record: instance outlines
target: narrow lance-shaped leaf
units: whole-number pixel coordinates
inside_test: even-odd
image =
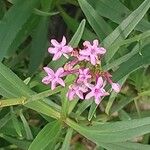
[[[111,45],[124,39],[128,36],[135,27],[143,17],[149,8],[150,6],[150,2],[149,0],[145,0],[140,6],[125,19],[111,34],[104,39],[102,43],[103,43],[104,47],[107,48],[107,52],[105,56],[106,63],[107,62],[109,62],[116,52],[117,52],[118,48],[112,49],[114,50],[109,50],[109,49]]]
[[[107,23],[94,9],[86,0],[78,0],[79,4],[87,19],[89,23],[92,27],[96,34],[98,35],[99,39],[103,40],[110,32],[111,34],[112,29],[111,28]]]
[[[19,1],[15,2],[15,3],[7,12],[3,18],[0,23],[0,50],[1,56],[0,54],[0,59],[1,61],[7,52],[9,48],[9,47],[15,38],[18,32],[20,31],[22,27],[30,16],[34,7],[36,6],[39,1],[40,0],[31,0],[29,1]]]
[[[116,122],[106,123],[97,122],[97,125],[95,122],[95,125],[87,127],[88,126],[82,126],[76,123],[69,119],[66,120],[66,123],[81,134],[95,143],[98,144],[102,142],[108,143],[118,142],[123,142],[129,140],[138,136],[143,135],[147,133],[150,133],[150,117],[145,117],[147,118],[136,119],[128,121],[120,121]]]
[[[31,144],[29,148],[29,150],[34,150],[41,149],[41,150],[45,148],[51,143],[51,145],[56,142],[57,139],[59,135],[61,128],[61,126],[59,122],[57,121],[49,123],[39,132],[39,133],[36,137]]]
[[[133,12],[128,9],[130,8],[128,8],[119,0],[96,0],[98,1],[91,0],[87,0],[87,1],[97,12],[98,13],[102,16],[109,19],[118,24],[119,24],[131,13]],[[144,17],[138,24],[135,28],[137,30],[142,32],[146,31],[150,29],[150,24]]]
[[[116,70],[113,74],[113,80],[116,81],[120,80],[121,79],[135,70],[144,65],[146,65],[150,64],[150,60],[149,57],[150,59],[149,47],[150,45],[149,44],[144,47],[142,49],[141,54],[143,55],[141,55],[138,53],[136,54],[127,61],[121,64],[119,68],[119,69]]]
[[[65,22],[67,26],[72,32],[76,32],[77,29],[80,23],[76,20],[70,16],[61,8],[60,10],[62,11],[61,15],[63,18],[63,19]],[[87,28],[85,28],[83,33],[82,38],[84,40],[93,40],[97,38],[96,34],[95,34],[92,32]]]
[[[69,150],[70,149],[70,145],[71,139],[73,133],[73,129],[71,128],[70,127],[67,131],[67,133],[64,140],[61,150]]]
[[[115,143],[101,143],[103,142],[100,143],[98,144],[108,150],[149,150],[150,148],[150,146],[148,145],[136,143],[129,142]]]
[[[48,24],[49,18],[47,17],[40,17],[40,20],[38,25],[37,28],[36,28],[32,38],[32,42],[31,46],[30,55],[29,72],[31,74],[32,74],[37,70],[39,66],[42,62],[44,59],[45,54],[47,50],[48,44],[47,45],[48,41],[47,39],[48,35]],[[51,9],[51,5],[52,1],[51,0],[42,1],[44,2],[42,9],[42,10],[47,11],[49,11]]]

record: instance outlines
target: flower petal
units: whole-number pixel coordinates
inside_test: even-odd
[[[87,56],[90,56],[91,53],[90,52],[88,49],[84,49],[85,50],[81,50],[79,53],[79,54]]]
[[[100,104],[101,100],[101,97],[96,96],[95,98],[95,102],[97,105]]]
[[[77,96],[81,99],[84,99],[83,94],[81,91],[76,91]]]
[[[49,76],[47,76],[43,78],[42,81],[43,83],[47,85],[48,84],[52,81],[50,80]]]
[[[54,90],[56,87],[56,81],[54,80],[52,80],[51,85],[51,90]]]
[[[56,48],[49,47],[48,50],[49,53],[54,54],[58,52],[58,49]]]
[[[75,92],[73,90],[69,90],[67,94],[67,96],[69,100],[73,100],[75,95]]]
[[[54,55],[52,60],[54,61],[59,59],[62,55],[62,52],[60,51],[56,53],[54,54],[56,55]]]
[[[54,76],[54,72],[51,68],[47,67],[45,67],[43,68],[46,73],[50,76],[53,77]]]
[[[64,87],[65,87],[65,85],[64,81],[60,78],[58,78],[57,83],[58,83]]]
[[[91,47],[91,43],[89,41],[85,41],[83,44],[83,46],[90,47]]]
[[[58,43],[55,39],[51,39],[51,44],[56,47],[60,47],[60,43]]]
[[[93,46],[95,47],[99,46],[99,43],[97,39],[93,41]]]
[[[96,59],[94,55],[90,55],[90,60],[92,65],[96,65]]]
[[[90,92],[86,95],[85,99],[89,99],[94,96],[93,92],[92,91]]]
[[[106,49],[102,47],[100,48],[99,49],[99,54],[105,54],[106,53]]]
[[[61,51],[64,53],[69,53],[73,51],[73,48],[69,46],[63,46]]]
[[[97,81],[96,87],[98,88],[102,87],[104,83],[102,77],[99,77]]]
[[[61,66],[60,69],[59,67],[55,74],[58,78],[61,74],[62,75],[63,72],[64,74],[64,70]]]
[[[64,35],[61,42],[61,46],[62,46],[66,45],[66,39]]]

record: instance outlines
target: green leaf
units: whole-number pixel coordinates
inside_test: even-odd
[[[43,62],[45,54],[47,50],[47,45],[48,47],[47,43],[48,43],[47,39],[48,33],[48,26],[49,18],[45,17],[41,17],[38,25],[37,28],[36,28],[32,38],[32,41],[30,53],[29,69],[29,73],[32,74],[36,71],[42,62]],[[51,7],[52,0],[47,0],[45,4],[45,6],[44,4],[42,10],[47,11],[48,11],[52,8]]]
[[[136,143],[126,142],[122,143],[99,143],[99,145],[107,149],[108,150],[149,150],[150,148],[150,146],[148,145]]]
[[[26,139],[28,140],[32,140],[33,138],[33,136],[30,128],[27,121],[22,112],[22,110],[20,110],[20,117],[23,123],[24,128],[26,133]]]
[[[1,0],[0,3],[0,21],[2,19],[6,11],[6,6],[5,2]]]
[[[111,28],[107,23],[95,10],[86,0],[78,0],[79,4],[87,19],[89,23],[92,27],[96,34],[98,35],[99,39],[103,40],[107,35],[111,33],[112,29]]]
[[[74,48],[76,48],[78,45],[82,37],[85,27],[86,20],[84,19],[83,19],[80,24],[78,28],[72,38],[70,42],[68,43]]]
[[[22,82],[24,81],[20,81],[22,80],[18,78],[11,70],[1,63],[0,64],[0,86],[3,92],[4,91],[6,95],[7,92],[7,97],[11,98],[14,97],[19,97],[26,96],[28,97],[31,93],[32,95],[32,91]],[[1,90],[0,92],[1,94]]]
[[[24,150],[27,150],[31,142],[24,140],[20,140],[6,135],[2,134],[0,134],[0,138],[1,137],[11,143],[14,144],[20,148]]]
[[[11,116],[10,113],[8,113],[4,116],[2,117],[4,118],[0,119],[0,130],[4,125],[5,127],[5,123],[6,125],[8,121],[11,120]]]
[[[40,0],[32,0],[28,1],[17,1],[7,12],[3,18],[0,23],[0,50],[1,56],[0,54],[0,59],[1,61],[6,54],[9,48],[9,47],[15,38],[17,34],[21,29],[22,27],[30,16],[34,7],[36,6],[39,1]]]
[[[51,142],[51,144],[56,143],[56,141],[59,135],[61,130],[61,126],[59,122],[57,121],[49,123],[38,133],[38,134],[34,140],[31,144],[29,148],[29,150],[35,150],[39,149],[41,150],[45,149]]]
[[[118,102],[119,103],[111,107],[110,112],[111,114],[115,112],[117,112],[121,110],[123,108],[128,104],[134,100],[133,98],[127,97],[128,98],[123,98]]]
[[[106,54],[105,57],[106,62],[109,62],[116,52],[117,52],[118,48],[112,49],[114,50],[109,50],[109,49],[111,45],[124,39],[128,36],[135,27],[143,17],[149,8],[150,6],[150,1],[148,0],[146,0],[133,12],[124,20],[123,21],[112,33],[103,40],[104,47],[108,49]]]
[[[51,103],[50,101],[48,106],[45,102],[39,101],[33,101],[33,98],[34,100],[36,96],[36,100],[39,100],[43,98],[43,94],[45,94],[45,92],[43,93],[42,94],[42,98],[41,96],[40,98],[41,94],[37,95],[33,95],[36,92],[34,92],[27,87],[23,81],[21,81],[21,79],[16,76],[18,75],[15,74],[8,68],[0,62],[0,91],[1,89],[0,93],[5,94],[1,96],[6,96],[8,98],[23,96],[27,98],[31,97],[32,94],[33,96],[28,103],[25,104],[26,107],[30,108],[46,115],[51,116],[55,118],[59,117],[59,113],[54,110],[54,109],[49,106],[53,106],[54,106],[53,104],[51,105]],[[46,91],[46,94],[54,94],[52,93],[54,92],[50,93],[51,89],[50,91]],[[19,100],[20,104],[22,103]],[[53,91],[56,92],[56,91],[57,90]],[[9,102],[11,103],[10,100]]]
[[[40,16],[42,16],[46,17],[56,15],[60,13],[58,12],[48,12],[42,11],[38,9],[35,8],[34,11],[34,13]]]
[[[114,101],[118,94],[119,93],[112,92],[109,98],[107,105],[105,109],[106,114],[109,114],[109,112],[111,108],[111,106],[112,106]],[[118,82],[120,85],[121,86],[124,84],[128,77],[129,76],[126,76],[119,81]]]
[[[14,54],[14,53],[21,44],[27,39],[30,34],[31,36],[32,31],[35,29],[38,24],[40,19],[39,20],[39,16],[33,15],[31,15],[24,25],[23,25],[21,29],[17,34],[15,38],[9,47],[6,56],[7,54],[7,58],[8,57]]]
[[[71,120],[70,119],[66,120],[66,123],[75,130],[79,132],[81,134],[95,143],[99,144],[99,143],[103,142],[108,143],[111,141],[112,143],[115,142],[123,142],[129,140],[138,136],[146,134],[150,132],[150,117],[146,117],[141,119],[136,119],[128,121],[122,121],[107,123],[103,123],[99,122],[96,124],[92,126],[86,127],[88,126],[82,126],[76,123]]]
[[[77,117],[76,115],[77,119],[84,111],[85,110],[94,102],[91,100],[86,100],[84,101],[81,103],[80,103],[78,108],[76,112],[76,113]]]
[[[17,134],[21,137],[22,137],[22,134],[20,125],[16,115],[13,109],[13,107],[10,108],[11,112],[11,116],[14,128],[15,128]]]
[[[149,57],[150,59],[149,47],[150,45],[149,44],[144,47],[143,48],[141,54],[142,52],[142,55],[138,54],[140,53],[136,54],[127,61],[121,64],[119,68],[119,69],[116,70],[113,74],[113,79],[114,81],[118,81],[135,70],[145,65],[146,65],[150,64],[150,60]]]
[[[60,8],[61,14],[64,20],[67,25],[67,26],[72,32],[76,32],[77,29],[80,23],[73,18],[68,15],[62,8]],[[93,40],[97,38],[97,37],[94,33],[89,30],[90,29],[85,28],[84,32],[83,33],[82,39],[87,40]]]
[[[145,40],[143,39],[150,37],[150,30],[146,31],[138,35],[135,35],[134,37],[124,40],[118,42],[113,44],[114,45],[110,45],[112,46],[108,49],[112,50],[116,48],[117,47],[119,47],[123,45],[130,44],[136,41],[138,42],[142,40],[143,41]]]
[[[118,115],[119,119],[123,121],[127,120],[131,120],[131,118],[127,112],[122,109],[118,112]]]
[[[102,16],[109,19],[118,24],[120,24],[132,11],[129,10],[121,1],[117,0],[113,1],[115,0],[101,0],[95,1],[91,0],[87,0],[98,13]],[[139,23],[135,28],[135,29],[143,32],[150,29],[150,24],[146,19],[142,19]]]
[[[70,145],[71,139],[73,133],[73,129],[69,128],[67,131],[67,133],[64,140],[61,150],[69,150],[70,149]]]
[[[88,119],[90,122],[93,117],[95,113],[98,106],[99,105],[95,104],[95,102],[93,102],[90,108],[88,115]]]

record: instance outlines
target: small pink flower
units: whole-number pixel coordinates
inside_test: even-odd
[[[109,93],[105,91],[104,87],[105,85],[103,81],[102,77],[99,77],[95,86],[90,84],[89,83],[89,87],[91,91],[86,95],[85,99],[90,99],[92,97],[96,98],[95,99],[95,103],[98,105],[101,101],[101,97],[103,97],[109,95]]]
[[[117,83],[112,83],[111,85],[113,90],[117,93],[119,93],[121,89],[121,86]]]
[[[54,90],[57,84],[59,84],[63,86],[65,86],[65,84],[63,80],[61,79],[63,72],[64,74],[64,69],[63,68],[59,68],[54,74],[54,71],[48,67],[44,67],[44,69],[47,74],[47,76],[42,79],[42,82],[45,84],[50,84],[51,82],[51,89]]]
[[[99,57],[101,55],[105,54],[106,51],[107,50],[102,47],[99,47],[99,45],[98,40],[94,40],[93,43],[93,45],[90,45],[92,44],[88,41],[85,41],[83,44],[85,48],[85,49],[82,50],[78,53],[80,54],[79,58],[80,60],[83,59],[88,60],[88,58],[92,65],[95,65],[100,63],[98,56]]]
[[[73,48],[70,46],[66,45],[66,39],[63,35],[62,41],[59,43],[54,39],[51,40],[51,42],[54,47],[49,47],[48,50],[49,53],[54,54],[53,59],[54,60],[58,60],[63,54],[67,59],[68,57],[68,55],[67,54],[73,51]]]
[[[70,85],[69,88],[67,95],[67,96],[69,100],[73,100],[75,96],[77,96],[81,99],[84,99],[83,93],[87,92],[87,88],[83,85],[77,84],[72,84],[74,85]]]
[[[87,69],[79,69],[79,77],[77,81],[80,83],[81,81],[81,83],[84,82],[82,83],[87,84],[88,81],[91,77],[89,68],[85,68]]]

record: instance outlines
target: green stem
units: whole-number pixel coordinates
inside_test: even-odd
[[[149,90],[142,92],[137,95],[141,96],[150,96],[150,90]]]
[[[10,106],[17,105],[21,105],[19,104],[24,105],[27,100],[25,97],[20,97],[18,98],[13,98],[4,100],[0,100],[0,108]]]

